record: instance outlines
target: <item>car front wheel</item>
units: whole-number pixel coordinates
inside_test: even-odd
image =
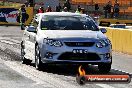
[[[99,71],[102,73],[109,73],[111,69],[111,63],[101,63],[103,64],[99,64],[98,67]]]
[[[43,64],[41,60],[39,48],[40,47],[36,46],[35,51],[35,68],[38,70],[42,70],[42,66]]]
[[[25,55],[24,49],[24,45],[22,40],[21,45],[21,62],[22,64],[26,64],[27,63],[27,59],[23,56]]]

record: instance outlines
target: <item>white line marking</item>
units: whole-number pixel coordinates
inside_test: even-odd
[[[109,86],[111,85],[103,84],[96,84],[96,85],[101,87],[104,88],[114,88],[116,87]],[[122,70],[112,68],[112,70],[114,70],[126,73],[127,74],[132,74],[132,73],[127,72]]]
[[[18,44],[21,42],[15,39],[10,38],[6,38],[0,37],[0,41],[4,41],[13,42],[15,45],[17,43]]]
[[[117,69],[111,68],[111,70],[114,70],[126,73],[127,74],[132,74],[131,72],[129,72]]]
[[[4,40],[0,40],[0,42],[13,45],[14,44],[16,44],[10,41]]]
[[[96,85],[101,87],[104,88],[116,88],[111,86],[110,86],[106,84],[96,84]]]

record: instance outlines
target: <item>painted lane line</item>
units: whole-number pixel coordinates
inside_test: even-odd
[[[7,41],[12,42],[16,44],[20,44],[20,41],[16,40],[17,39],[7,38],[0,38],[1,41]]]
[[[12,45],[16,43],[10,42],[12,41],[0,40],[0,42]]]
[[[112,70],[113,70],[121,72],[128,74],[131,74],[132,76],[132,73],[130,72],[125,71],[117,69],[112,68]]]
[[[103,88],[116,88],[111,86],[110,85],[104,84],[103,84],[95,84]],[[132,74],[132,73],[127,72],[122,70],[112,68],[112,70],[118,71],[128,74]]]
[[[116,88],[111,86],[110,85],[104,84],[103,84],[96,84],[96,85],[101,87],[104,88]]]

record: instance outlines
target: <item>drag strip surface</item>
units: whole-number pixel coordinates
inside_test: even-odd
[[[0,65],[3,70],[3,68],[7,68],[9,69],[5,70],[5,73],[9,73],[11,75],[15,73],[17,75],[16,77],[12,76],[16,80],[13,82],[8,78],[7,78],[6,82],[4,79],[4,75],[3,78],[0,78],[0,85],[4,87],[1,88],[10,88],[10,85],[13,83],[14,85],[12,88],[35,88],[77,88],[119,88],[132,88],[132,82],[128,84],[87,84],[83,86],[81,86],[76,83],[76,79],[77,69],[73,67],[56,65],[51,65],[41,71],[36,70],[34,66],[34,62],[28,63],[27,65],[23,64],[21,64],[20,55],[20,43],[22,39],[22,35],[23,31],[21,31],[19,27],[13,27],[15,26],[10,27],[6,27],[2,26],[0,28]],[[128,74],[132,76],[132,68],[131,70],[132,64],[132,55],[128,55],[119,53],[113,52],[113,62],[112,69],[109,74]],[[90,64],[86,70],[87,75],[88,74],[100,74],[98,71],[96,66],[91,66]],[[0,75],[3,74],[5,74],[0,71]],[[8,80],[8,86],[5,85]],[[26,82],[22,83],[22,81],[24,81],[27,80]],[[21,86],[17,86],[20,84],[21,84]],[[19,77],[21,78],[23,79],[19,79]],[[7,77],[6,75],[5,78]],[[5,67],[2,67],[3,66]],[[22,86],[23,85],[25,86]]]

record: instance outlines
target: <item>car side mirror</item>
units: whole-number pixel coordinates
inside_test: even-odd
[[[33,32],[36,33],[36,28],[33,26],[29,26],[25,29],[29,32]]]
[[[102,33],[106,33],[107,32],[106,28],[100,28],[100,30]]]

